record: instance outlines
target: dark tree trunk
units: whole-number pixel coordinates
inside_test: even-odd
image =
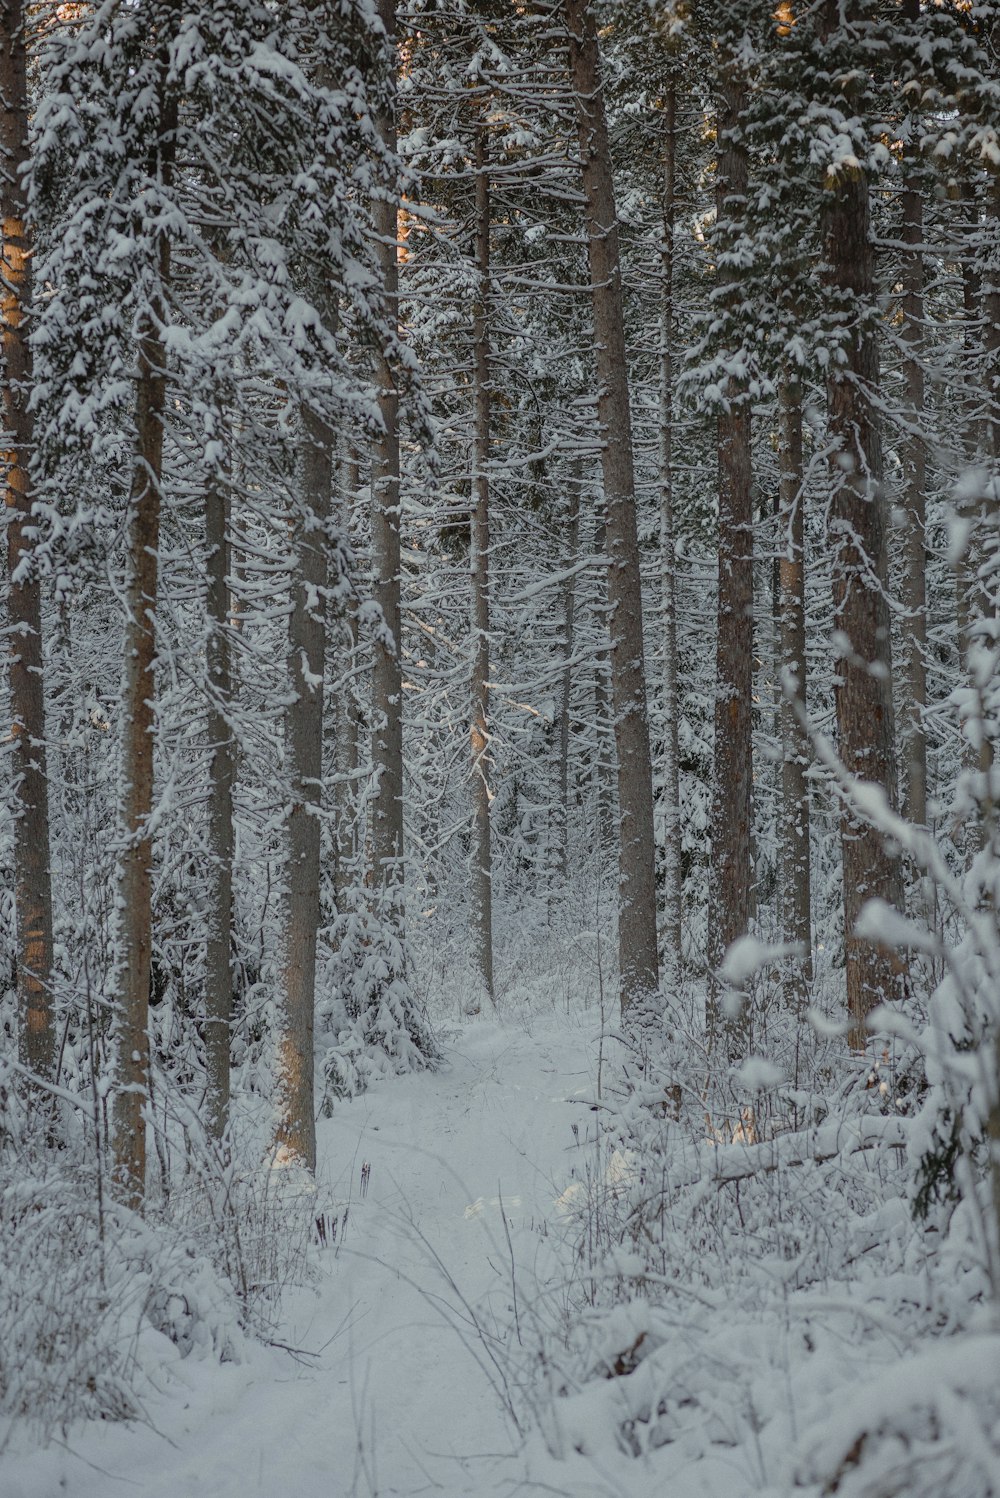
[[[907,144],[902,201],[903,284],[901,336],[904,350],[903,369],[906,391],[904,456],[906,525],[904,549],[904,602],[906,609],[906,691],[903,722],[903,756],[905,779],[905,813],[910,821],[923,826],[927,818],[927,753],[924,720],[926,701],[927,596],[926,591],[926,494],[927,456],[924,428],[925,415],[924,338],[923,183],[914,159],[918,149],[918,121],[911,120],[910,140]],[[904,13],[909,24],[919,25],[919,0],[905,0]]]
[[[372,548],[374,567],[374,598],[381,610],[388,636],[376,641],[374,662],[372,760],[376,790],[371,810],[372,828],[373,882],[377,898],[391,890],[391,903],[401,915],[403,872],[403,700],[401,658],[400,468],[399,403],[395,372],[384,348],[377,348],[375,375],[383,428],[374,446],[372,469]],[[398,314],[397,205],[392,195],[378,198],[373,208],[382,286],[389,321],[396,324]],[[382,142],[391,153],[396,151],[396,124],[392,108],[378,120]],[[379,0],[379,14],[390,41],[396,41],[395,0]]]
[[[475,217],[477,287],[473,318],[474,367],[473,374],[473,398],[474,402],[472,543],[471,548],[473,657],[471,721],[473,820],[472,859],[472,904],[475,953],[483,989],[490,1002],[494,1002],[492,910],[492,875],[489,698],[490,656],[490,487],[489,470],[491,439],[490,346],[489,314],[490,298],[490,189],[486,123],[478,124],[475,145],[476,190]],[[469,1012],[478,1012],[481,1004],[477,995],[469,1001]]]
[[[881,380],[875,326],[874,250],[871,233],[868,180],[862,168],[850,165],[824,184],[824,229],[830,300],[844,314],[846,365],[835,366],[828,382],[829,425],[832,439],[830,525],[833,554],[833,625],[839,639],[835,703],[840,755],[851,777],[880,786],[893,808],[897,803],[889,609],[887,601],[886,512],[882,442],[874,403]],[[901,906],[901,871],[898,857],[887,850],[884,835],[845,806],[841,817],[846,971],[850,1045],[860,1051],[866,1044],[866,1018],[878,1004],[900,996],[898,962],[885,948],[858,939],[854,929],[863,904],[875,896]],[[849,114],[855,113],[855,102],[846,98],[839,101]]]
[[[152,838],[150,830],[154,784],[156,624],[166,376],[163,328],[165,312],[164,295],[171,273],[171,245],[165,234],[158,244],[158,291],[140,320],[137,364],[136,439],[130,491],[128,613],[125,642],[123,781],[123,820],[126,845],[121,868],[120,893],[122,947],[120,975],[117,1090],[114,1106],[113,1148],[115,1187],[127,1204],[139,1208],[145,1195],[145,1109],[149,1091],[149,1005],[152,947]],[[166,185],[173,177],[177,115],[177,97],[164,89],[159,137],[151,170]],[[166,79],[167,59],[161,56],[161,81]]]
[[[786,1000],[792,1009],[802,1012],[812,976],[809,783],[806,774],[811,753],[803,718],[806,701],[806,654],[802,387],[797,375],[788,374],[781,387],[779,550],[779,602],[780,664],[783,678],[779,714],[782,749],[781,823],[782,914],[782,939],[803,948],[803,957],[790,960],[787,967]]]
[[[49,822],[40,585],[30,560],[31,490],[29,459],[33,443],[33,419],[28,407],[32,376],[30,348],[25,335],[32,297],[31,248],[20,172],[28,154],[28,111],[24,25],[26,16],[20,0],[0,0],[0,278],[0,331],[3,355],[0,424],[9,444],[0,454],[0,464],[7,515],[7,610],[9,635],[8,677],[12,716],[10,734],[13,754],[10,772],[17,823],[14,841],[15,902],[17,931],[18,1050],[21,1062],[32,1074],[52,1079],[55,1050],[51,986],[53,949]]]
[[[290,670],[294,699],[286,719],[286,751],[292,783],[292,803],[287,823],[288,861],[284,943],[284,1004],[278,1044],[279,1123],[275,1139],[287,1158],[315,1171],[314,1036],[316,956],[320,909],[322,762],[326,630],[324,597],[328,580],[328,526],[331,502],[334,437],[327,423],[309,408],[303,408],[302,511],[297,524],[293,603],[289,635]]]
[[[652,778],[646,697],[640,566],[636,522],[635,487],[617,219],[595,15],[589,0],[564,0],[570,42],[570,72],[576,103],[591,281],[605,501],[611,641],[611,684],[618,768],[619,818],[619,984],[622,1011],[659,1008]]]
[[[334,897],[338,914],[347,910],[347,893],[356,874],[357,832],[355,797],[358,779],[360,722],[354,675],[358,665],[358,626],[355,606],[351,602],[341,628],[344,651],[347,657],[347,679],[336,698],[334,805]],[[341,523],[345,536],[351,536],[353,511],[360,487],[360,474],[357,454],[352,450],[343,466],[344,488]]]
[[[576,565],[578,559],[582,477],[582,461],[575,461],[569,485],[569,510],[567,520],[567,544],[565,559],[568,574],[563,585],[562,611],[564,632],[562,677],[558,718],[559,744],[558,772],[559,776],[557,815],[558,831],[556,869],[560,883],[564,891],[568,875],[569,806],[569,761],[571,697],[574,674],[573,659],[575,648],[576,588]]]
[[[678,626],[673,466],[674,390],[674,242],[676,203],[676,87],[672,82],[667,88],[664,107],[662,285],[660,371],[660,544],[662,579],[664,669],[662,682],[663,702],[663,861],[666,915],[664,924],[665,946],[675,981],[682,969],[682,902],[680,780],[679,773]]]
[[[206,543],[208,555],[207,607],[209,630],[207,653],[209,707],[207,728],[211,757],[209,775],[209,849],[213,861],[206,955],[205,1043],[207,1080],[207,1126],[214,1139],[224,1137],[229,1116],[231,1031],[233,1002],[232,945],[232,882],[234,847],[233,796],[235,777],[235,747],[230,718],[233,696],[229,577],[230,555],[230,487],[227,469],[212,474],[206,493]]]
[[[751,422],[747,390],[731,376],[717,421],[719,489],[718,550],[718,612],[711,866],[709,900],[709,934],[708,1026],[710,1042],[718,1032],[721,1020],[718,970],[729,946],[749,931],[754,899],[751,804],[752,741],[753,593]],[[746,104],[746,87],[732,59],[723,62],[719,94],[717,215],[720,224],[743,211],[748,183],[748,159],[739,131]],[[727,1050],[734,1057],[744,1045],[741,1023],[735,1020],[726,1023]],[[723,281],[737,294],[738,274],[726,270]]]

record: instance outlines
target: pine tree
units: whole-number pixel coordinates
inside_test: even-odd
[[[4,442],[0,458],[7,522],[7,613],[11,642],[8,653],[8,676],[12,712],[11,739],[14,749],[13,784],[17,821],[14,849],[20,1061],[29,1072],[48,1080],[54,1076],[56,1047],[52,1003],[53,959],[52,904],[40,577],[32,556],[31,456],[34,443],[34,423],[31,411],[32,359],[27,333],[33,298],[31,240],[23,173],[29,150],[26,51],[26,10],[19,0],[5,0],[0,7],[0,334],[3,338],[0,389]]]
[[[635,489],[616,208],[602,86],[596,20],[589,0],[565,0],[564,15],[569,36],[570,70],[575,99],[590,262],[604,494],[611,637],[611,683],[618,768],[619,834],[619,981],[622,1012],[656,1007],[659,984],[656,913],[652,786],[642,626],[642,604],[635,508]]]

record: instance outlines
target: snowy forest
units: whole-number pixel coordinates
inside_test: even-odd
[[[0,866],[0,1491],[4,1498],[179,1498],[502,1498],[997,1498],[1000,1493],[1000,499],[1000,2],[936,0],[0,0],[0,485],[4,493]]]

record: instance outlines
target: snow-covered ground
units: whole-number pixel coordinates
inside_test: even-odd
[[[558,1200],[571,1182],[588,1129],[592,1132],[597,1050],[592,1022],[573,1027],[564,1017],[530,1029],[481,1019],[452,1035],[441,1071],[397,1079],[337,1108],[334,1118],[320,1123],[320,1200],[340,1224],[336,1244],[316,1252],[318,1283],[287,1295],[279,1339],[299,1352],[253,1346],[239,1365],[178,1358],[169,1364],[160,1394],[148,1402],[149,1426],[95,1425],[73,1432],[65,1444],[34,1452],[10,1446],[0,1460],[2,1498],[102,1498],[117,1491],[156,1498],[210,1495],[215,1498],[342,1498],[431,1493],[467,1498],[482,1494],[564,1490],[565,1470],[536,1451],[533,1463],[551,1470],[529,1473],[516,1429],[504,1410],[502,1370],[489,1357],[491,1317],[505,1330],[515,1313],[512,1280],[530,1283],[565,1213]],[[368,1190],[362,1198],[362,1167],[368,1164]]]
[[[949,1268],[935,1268],[935,1236],[917,1229],[902,1198],[898,1148],[845,1131],[841,1163],[829,1159],[828,1123],[819,1127],[784,1176],[766,1158],[756,1185],[729,1199],[718,1186],[741,1149],[666,1130],[671,1193],[665,1190],[659,1270],[654,1241],[613,1232],[597,1243],[593,1187],[643,1189],[633,1154],[597,1134],[598,1015],[591,1011],[469,1021],[449,1035],[443,1068],[382,1083],[322,1121],[316,1207],[331,1226],[328,1246],[312,1248],[310,1283],[286,1292],[273,1344],[248,1343],[239,1363],[180,1353],[162,1334],[147,1329],[158,1386],[146,1400],[146,1423],[92,1423],[39,1451],[22,1428],[0,1446],[0,1498],[102,1498],[118,1492],[149,1498],[416,1498],[427,1493],[447,1498],[750,1498],[901,1498],[902,1494],[979,1498],[1000,1492],[1000,1431],[993,1392],[1000,1337],[976,1275],[953,1251]],[[866,1125],[901,1126],[874,1110]],[[605,1088],[616,1079],[605,1055]],[[593,1274],[604,1289],[587,1296]]]

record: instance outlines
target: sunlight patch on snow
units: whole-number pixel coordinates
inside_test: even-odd
[[[488,1209],[505,1210],[510,1207],[519,1207],[523,1204],[520,1196],[512,1196],[508,1198],[493,1197],[488,1199],[481,1196],[465,1207],[463,1215],[466,1220],[470,1220],[480,1217]]]

